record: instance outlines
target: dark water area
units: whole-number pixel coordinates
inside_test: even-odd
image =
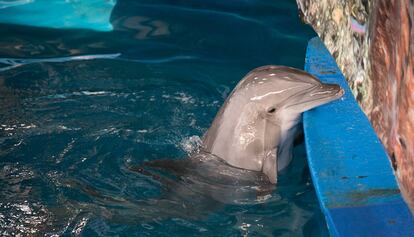
[[[191,164],[180,165],[183,160],[198,149],[200,138],[208,128],[220,106],[237,82],[251,69],[265,64],[279,64],[303,68],[306,43],[314,34],[310,28],[299,21],[295,1],[137,1],[118,0],[110,17],[113,31],[107,32],[79,29],[57,29],[8,24],[0,24],[0,235],[9,236],[265,236],[327,236],[327,229],[320,210],[308,170],[303,144],[295,147],[294,162],[280,175],[277,187],[268,187],[265,192],[253,184],[206,176],[191,169]],[[161,159],[177,161],[176,166],[169,166],[162,169],[140,168],[143,163]],[[229,169],[219,165],[217,169]]]

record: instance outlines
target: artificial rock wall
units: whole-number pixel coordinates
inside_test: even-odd
[[[387,151],[405,197],[413,209],[414,199],[414,0],[296,0],[302,20],[312,26],[335,58],[353,92],[355,97],[368,117]]]

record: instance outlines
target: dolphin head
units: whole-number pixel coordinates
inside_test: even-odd
[[[302,112],[306,111],[339,98],[345,93],[337,84],[326,84],[321,82],[313,76],[301,70],[288,67],[271,65],[257,68],[247,74],[238,84],[227,99],[214,120],[211,126],[203,138],[203,149],[223,159],[230,165],[245,169],[260,171],[267,175],[271,183],[277,183],[277,171],[283,169],[290,163],[292,155],[293,141],[299,126]]]

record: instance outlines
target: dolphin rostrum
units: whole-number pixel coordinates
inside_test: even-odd
[[[248,73],[238,84],[227,99],[216,116],[211,126],[203,137],[203,150],[223,159],[232,166],[244,169],[264,172],[271,183],[277,183],[277,172],[287,167],[292,158],[293,142],[301,121],[301,113],[339,98],[345,93],[339,85],[323,83],[307,72],[289,67],[269,65],[257,68]]]

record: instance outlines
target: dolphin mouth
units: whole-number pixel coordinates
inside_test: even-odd
[[[302,94],[304,99],[301,100],[296,103],[290,105],[285,108],[287,108],[300,105],[314,102],[316,103],[321,102],[317,105],[321,105],[337,99],[341,97],[345,94],[345,92],[339,85],[335,84],[321,84],[309,89],[304,90]]]
[[[336,98],[340,98],[343,94],[344,96],[344,91],[339,85],[335,84],[323,84],[313,89],[311,93],[309,93],[309,96],[314,97],[326,98],[329,97]]]

